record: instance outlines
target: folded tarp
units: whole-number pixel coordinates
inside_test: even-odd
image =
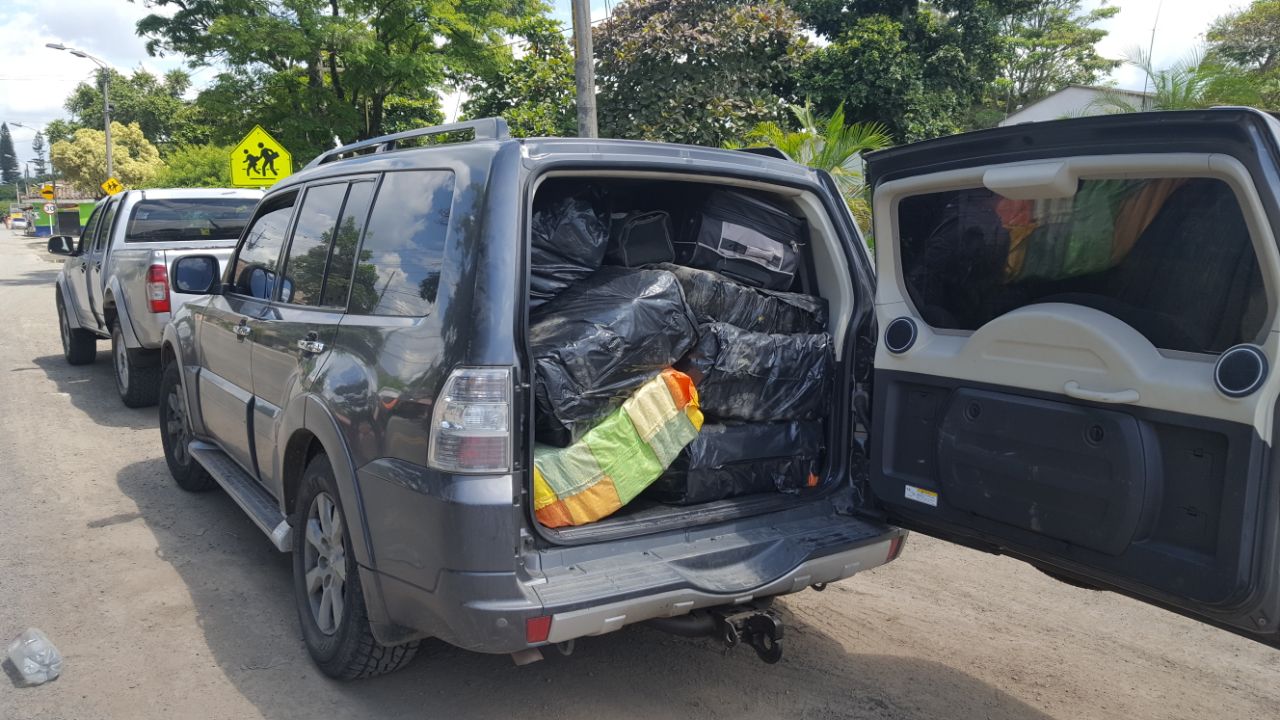
[[[695,348],[677,367],[692,376],[699,390],[703,410],[712,419],[756,422],[818,419],[826,414],[834,362],[831,336],[825,333],[788,335],[748,332],[724,323],[710,323],[699,327],[700,339]]]
[[[687,375],[668,368],[638,388],[617,410],[591,429],[578,441],[566,448],[534,445],[534,508],[537,519],[547,527],[589,524],[611,514],[633,499],[653,482],[675,459],[684,447],[697,436],[703,420],[699,407],[698,393]]]
[[[689,444],[667,471],[646,492],[646,496],[666,503],[683,505],[707,502],[756,493],[773,492],[795,493],[803,488],[816,486],[824,441],[822,421],[794,421],[790,422],[734,424],[705,424],[695,440]]]
[[[536,436],[538,441],[564,448],[618,407],[635,389],[683,356],[695,343],[698,329],[674,274],[659,270],[606,267],[571,287],[535,313],[529,334],[534,370],[536,406]]]
[[[826,330],[828,312],[826,300],[816,296],[750,287],[712,271],[666,263],[652,267],[674,273],[679,280],[688,303],[700,323],[723,322],[747,331],[773,333],[817,333]]]

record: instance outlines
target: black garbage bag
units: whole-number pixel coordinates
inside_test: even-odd
[[[608,243],[609,230],[605,215],[596,207],[599,203],[586,195],[575,195],[556,199],[535,209],[532,220],[530,308],[535,309],[595,271],[601,266]]]
[[[807,334],[773,334],[744,331],[723,322],[700,325],[698,345],[676,367],[692,377],[697,387],[703,412],[712,419],[757,422],[818,419],[826,414],[834,360],[831,336],[827,333]]]
[[[687,505],[764,492],[796,493],[804,488],[817,486],[824,443],[824,429],[821,421],[795,421],[775,423],[704,424],[698,436],[681,453],[670,467],[646,492],[648,497],[670,504]]]
[[[773,333],[817,333],[826,330],[828,314],[827,302],[822,298],[803,294],[768,290],[747,286],[712,271],[664,263],[652,266],[674,273],[680,281],[688,303],[700,323],[723,322],[747,331]]]
[[[606,266],[558,295],[536,312],[528,334],[534,369],[537,441],[564,447],[579,439],[583,434],[619,406],[635,389],[686,354],[697,340],[697,326],[676,277],[667,271]]]

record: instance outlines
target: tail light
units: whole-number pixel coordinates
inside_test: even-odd
[[[155,264],[150,266],[147,276],[146,288],[147,296],[151,313],[171,312],[170,298],[167,271],[164,265]]]
[[[511,470],[511,430],[510,426],[512,395],[510,368],[457,368],[449,376],[434,406],[428,456],[429,466],[441,470],[460,473],[503,473]]]
[[[905,534],[892,538],[885,562],[887,563],[896,559],[900,554],[906,538]]]

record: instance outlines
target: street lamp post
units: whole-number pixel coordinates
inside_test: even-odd
[[[75,56],[91,60],[99,67],[102,80],[102,88],[104,103],[104,127],[106,150],[106,171],[108,179],[114,176],[112,158],[110,107],[109,98],[110,66],[101,60],[84,51],[68,47],[60,43],[46,43],[46,47],[57,50],[65,50]]]

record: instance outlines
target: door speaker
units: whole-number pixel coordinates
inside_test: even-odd
[[[1217,388],[1224,395],[1234,398],[1244,397],[1258,390],[1264,382],[1269,370],[1268,360],[1261,348],[1250,344],[1242,344],[1231,347],[1220,355],[1214,367],[1214,381]]]
[[[884,339],[886,348],[892,353],[899,354],[904,353],[914,345],[918,336],[918,329],[915,321],[907,317],[900,317],[891,321],[885,330]]]

